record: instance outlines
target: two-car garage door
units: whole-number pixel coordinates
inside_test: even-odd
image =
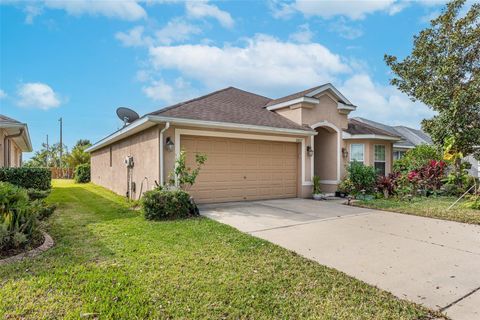
[[[207,161],[190,192],[198,203],[237,201],[297,197],[297,188],[298,148],[295,142],[285,142],[250,140],[214,137],[181,135],[181,148],[187,152],[187,165],[194,168],[195,153],[203,153],[207,155]]]

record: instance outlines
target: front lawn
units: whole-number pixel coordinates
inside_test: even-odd
[[[150,318],[244,318],[285,319],[312,318],[335,319],[418,319],[431,317],[431,313],[422,307],[397,299],[390,294],[375,288],[335,270],[320,265],[270,243],[239,232],[229,227],[205,218],[199,218],[179,221],[151,222],[144,220],[140,213],[130,210],[124,199],[102,188],[90,184],[84,185],[74,184],[70,181],[56,181],[49,201],[58,203],[59,207],[50,220],[49,232],[56,242],[56,246],[35,259],[0,267],[0,318],[56,319],[61,318],[139,319]]]
[[[368,201],[359,201],[355,202],[355,205],[371,208],[397,212],[427,217],[474,224],[480,224],[480,210],[461,208],[462,200],[449,210],[446,209],[457,199],[453,197],[422,197],[420,198],[415,198],[410,201],[406,200],[400,200],[395,198],[385,199],[376,199]]]

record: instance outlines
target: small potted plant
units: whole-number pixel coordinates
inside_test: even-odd
[[[320,177],[318,176],[314,176],[313,179],[313,199],[318,200],[320,200],[324,198],[324,196],[322,193],[320,186]]]

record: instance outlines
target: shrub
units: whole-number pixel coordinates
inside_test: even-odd
[[[50,194],[50,190],[42,190],[31,188],[26,190],[29,198],[31,201],[44,199],[45,198]]]
[[[175,176],[178,180],[178,185],[182,190],[187,190],[193,186],[199,174],[202,167],[207,160],[207,156],[205,154],[197,153],[195,154],[195,158],[196,168],[194,169],[187,167],[186,162],[186,154],[184,150],[181,150],[179,155],[175,162],[174,170],[170,174],[170,184],[173,185],[175,184]]]
[[[390,196],[394,195],[396,193],[397,185],[397,180],[401,174],[397,173],[392,173],[386,176],[379,176],[377,179],[377,184],[376,186],[379,192],[383,193],[384,197],[387,198]]]
[[[393,167],[394,172],[406,173],[410,172],[414,170],[418,170],[423,167],[429,164],[430,160],[434,160],[438,161],[442,160],[442,156],[439,150],[433,146],[425,144],[421,144],[410,150],[405,153],[404,157],[394,162]]]
[[[89,162],[85,164],[81,164],[77,166],[76,165],[74,176],[75,182],[80,183],[86,183],[90,182],[91,175],[90,174],[91,170]]]
[[[36,214],[30,205],[26,190],[9,183],[0,182],[0,234],[2,238],[0,240],[0,249],[2,252],[13,248],[19,248],[25,245],[32,240],[37,230],[37,219]]]
[[[344,178],[340,183],[338,186],[338,191],[343,192],[347,194],[351,193],[354,191],[354,187],[353,184],[349,178]]]
[[[322,192],[320,186],[320,177],[318,176],[314,176],[313,179],[313,194],[321,194]]]
[[[374,192],[376,185],[377,174],[374,168],[370,166],[366,166],[362,163],[354,161],[348,166],[347,170],[348,174],[348,178],[351,182],[353,186],[351,193],[355,195],[361,192],[366,192],[364,193],[370,194]]]
[[[176,219],[174,218],[185,218],[198,215],[198,210],[187,192],[180,190],[164,190],[160,188],[144,192],[142,202],[145,218],[149,220]]]
[[[42,190],[49,190],[51,187],[51,171],[47,168],[38,168],[21,167],[17,168],[0,168],[0,182],[8,182],[17,186],[28,189],[32,188]]]

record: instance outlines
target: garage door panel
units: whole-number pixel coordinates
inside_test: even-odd
[[[293,143],[206,137],[188,136],[181,136],[181,148],[187,152],[187,166],[195,168],[195,153],[203,153],[207,154],[207,160],[198,177],[195,186],[189,190],[198,203],[267,199],[272,198],[293,197],[297,196],[297,144]]]

